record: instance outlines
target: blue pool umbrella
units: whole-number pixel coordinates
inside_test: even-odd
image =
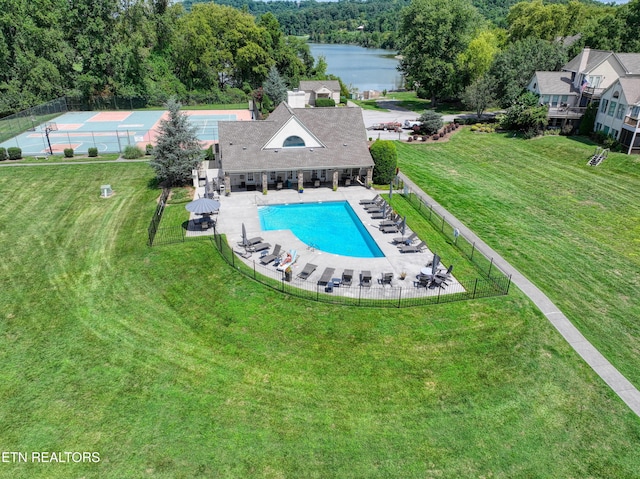
[[[214,212],[219,210],[220,206],[220,202],[219,201],[206,198],[200,198],[186,204],[185,207],[188,211],[198,214],[204,215],[205,214],[210,214]]]

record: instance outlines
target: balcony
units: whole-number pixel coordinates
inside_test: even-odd
[[[631,117],[632,116],[626,116],[624,120],[624,125],[627,126],[631,127],[631,128],[640,130],[640,119]]]
[[[577,107],[550,107],[547,116],[549,118],[575,119],[580,119],[584,114],[587,108]]]
[[[583,96],[588,97],[592,99],[599,99],[602,95],[605,89],[601,88],[587,87],[582,93]]]

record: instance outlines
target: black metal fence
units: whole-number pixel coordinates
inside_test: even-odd
[[[155,211],[148,228],[148,245],[153,246],[158,232],[165,206],[166,206],[166,202],[171,191],[169,188],[164,188],[159,199],[158,204]]]
[[[415,192],[406,185],[402,195],[414,208],[424,218],[428,221],[458,249],[486,278],[496,282],[496,284],[503,284],[503,279],[507,279],[506,288],[503,294],[507,294],[510,283],[510,277],[496,266],[492,258],[488,258],[477,250],[475,243],[470,241],[461,234],[459,230],[450,224],[445,217],[436,212],[431,204],[420,194]]]
[[[27,131],[31,130],[35,131],[36,127],[43,123],[52,119],[59,115],[68,111],[68,107],[65,96],[19,112],[2,118],[0,118],[0,142],[5,141]]]
[[[284,273],[271,266],[265,266],[255,261],[248,263],[240,259],[228,244],[224,235],[215,234],[212,238],[215,246],[229,265],[243,274],[273,289],[295,297],[322,302],[352,306],[398,308],[445,303],[504,295],[508,292],[510,280],[507,276],[488,278],[476,278],[468,280],[457,279],[444,287],[427,288],[419,287],[409,278],[402,280],[394,280],[391,286],[376,283],[368,287],[361,285],[355,277],[352,286],[346,287],[338,285],[328,289],[325,284],[303,280],[294,275],[288,282]]]

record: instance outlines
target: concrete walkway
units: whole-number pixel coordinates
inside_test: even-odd
[[[469,229],[434,200],[403,174],[399,174],[400,178],[413,190],[421,195],[437,213],[444,217],[453,227],[457,228],[464,237],[486,256],[493,259],[495,265],[512,278],[512,283],[523,291],[543,313],[569,344],[604,381],[628,406],[636,415],[640,416],[640,392],[590,343],[546,295],[491,248]]]

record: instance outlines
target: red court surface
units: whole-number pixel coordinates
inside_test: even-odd
[[[129,111],[113,112],[100,112],[96,114],[91,118],[86,121],[89,122],[119,122],[123,121],[129,117],[133,113]]]

